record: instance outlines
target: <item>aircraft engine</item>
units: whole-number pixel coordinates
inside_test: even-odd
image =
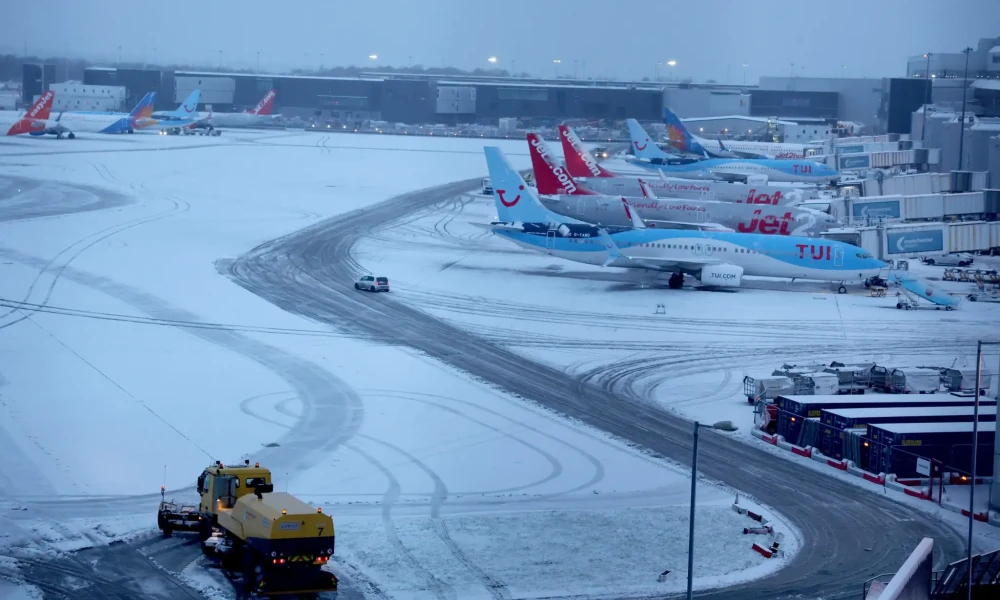
[[[702,267],[700,275],[700,280],[703,284],[722,287],[739,287],[744,271],[742,267],[726,264],[714,265]]]

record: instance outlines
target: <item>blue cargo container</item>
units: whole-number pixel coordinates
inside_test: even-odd
[[[882,408],[896,406],[974,406],[975,398],[954,396],[949,394],[877,394],[859,396],[850,395],[779,395],[774,401],[779,410],[778,417],[777,433],[790,443],[798,445],[819,447],[820,443],[819,427],[809,429],[817,434],[813,437],[805,437],[803,429],[804,418],[820,418],[823,409],[860,408]],[[996,400],[980,399],[980,405],[996,406]]]
[[[870,470],[874,472],[894,473],[899,478],[919,477],[916,468],[918,458],[933,459],[942,463],[946,471],[969,473],[971,468],[973,422],[954,422],[950,423],[888,423],[868,426],[868,436],[870,440],[869,457]],[[979,422],[977,461],[977,476],[991,476],[993,471],[996,422]]]
[[[845,458],[844,449],[845,429],[866,428],[867,424],[921,422],[971,422],[975,411],[974,406],[951,406],[918,406],[848,409],[822,409],[820,418],[821,426],[820,430],[821,440],[819,448],[824,455],[837,459]],[[980,422],[996,422],[997,407],[993,406],[980,406]]]

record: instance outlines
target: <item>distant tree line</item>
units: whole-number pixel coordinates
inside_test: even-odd
[[[373,71],[404,74],[423,74],[447,76],[465,75],[478,76],[507,77],[512,76],[507,70],[498,68],[466,70],[453,67],[425,67],[421,65],[402,67],[367,65],[365,67],[353,66],[326,67],[322,69],[293,69],[290,74],[325,76],[356,77],[365,72]],[[21,81],[24,63],[55,64],[57,80],[69,79],[82,81],[85,69],[92,66],[113,66],[106,63],[95,63],[89,60],[30,56],[26,58],[20,55],[0,54],[0,81]],[[132,62],[124,62],[116,66],[120,68],[151,69],[158,69],[166,71],[200,71],[221,72],[242,74],[253,73],[252,69],[222,68],[200,64],[178,64],[154,65]],[[512,75],[520,77],[530,77],[524,72]]]

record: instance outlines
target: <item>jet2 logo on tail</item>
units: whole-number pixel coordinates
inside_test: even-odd
[[[504,197],[506,190],[497,189],[496,192],[502,204],[506,207],[510,208],[517,204],[520,199],[520,194],[517,195],[513,200],[508,202]],[[523,191],[525,186],[521,185],[519,187],[519,191]]]
[[[560,130],[563,136],[569,143],[583,161],[590,173],[595,177],[599,177],[601,172],[596,162],[583,146],[581,141],[575,134],[571,134],[570,129],[560,126]]]

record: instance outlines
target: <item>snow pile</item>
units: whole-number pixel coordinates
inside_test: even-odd
[[[130,515],[118,517],[84,518],[58,521],[34,519],[17,522],[18,527],[0,539],[0,548],[14,547],[24,554],[40,554],[51,556],[53,550],[57,552],[72,552],[87,548],[106,545],[115,542],[127,542],[150,530],[148,515]]]
[[[390,595],[414,591],[428,594],[445,585],[461,597],[485,596],[487,586],[504,586],[515,598],[575,595],[597,597],[676,592],[686,586],[688,506],[672,506],[599,510],[558,510],[449,517],[442,519],[396,519],[399,545],[407,551],[403,561],[381,534],[377,520],[352,520],[338,522],[338,537],[345,542],[337,549],[342,559],[365,566],[366,574]],[[786,559],[766,559],[751,550],[752,542],[765,543],[766,536],[742,535],[742,530],[753,522],[732,510],[728,503],[700,505],[696,511],[695,587],[702,590],[757,578],[782,567]],[[663,571],[670,571],[662,583],[656,580]]]
[[[201,559],[200,559],[191,563],[178,574],[178,578],[193,589],[199,591],[207,600],[232,600],[235,596],[232,584],[216,571],[210,571]]]

